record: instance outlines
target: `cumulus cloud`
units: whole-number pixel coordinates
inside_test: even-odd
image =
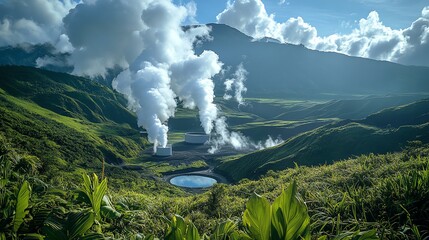
[[[318,36],[317,29],[304,21],[301,17],[291,18],[284,22],[276,22],[273,15],[266,12],[264,5],[261,0],[237,0],[228,3],[226,9],[217,16],[217,21],[231,26],[255,38],[270,37],[285,43],[302,44],[311,49],[315,49],[323,51],[331,51],[338,52],[350,55],[382,60],[392,61],[404,64],[429,66],[429,7],[425,7],[422,11],[421,16],[406,29],[392,29],[384,25],[376,11],[370,12],[367,18],[359,20],[359,28],[353,29],[351,33],[343,35],[335,34],[325,37]]]
[[[317,35],[316,29],[304,21],[301,17],[288,19],[285,23],[280,23],[276,22],[273,14],[268,14],[262,1],[260,0],[236,0],[232,3],[228,2],[226,9],[216,16],[218,22],[234,27],[238,29],[246,34],[256,38],[270,37],[278,40],[282,42],[286,42],[296,44],[310,44]]]
[[[59,37],[62,31],[62,19],[76,4],[71,0],[65,0],[61,1],[55,0],[30,0],[26,1],[6,0],[0,2],[0,46],[11,45],[15,45],[23,43],[38,44],[47,42],[53,44],[60,40]]]
[[[142,11],[145,6],[147,1],[132,0],[128,1],[107,0],[99,1],[87,1],[76,6],[63,20],[64,24],[65,32],[75,50],[72,52],[70,60],[74,67],[73,74],[86,75],[90,76],[105,75],[108,69],[118,67],[127,68],[132,61],[139,55],[143,49],[143,44],[140,34],[144,27],[142,20],[141,22]]]
[[[228,1],[226,9],[216,16],[218,23],[223,23],[236,28],[248,35],[252,36],[256,38],[268,37],[279,38],[279,25],[274,19],[274,15],[268,15],[266,11],[263,3],[259,0],[237,0],[232,3]]]

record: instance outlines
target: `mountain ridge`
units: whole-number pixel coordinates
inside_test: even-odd
[[[287,168],[294,167],[295,163],[299,165],[315,165],[328,164],[341,159],[345,159],[357,155],[372,153],[385,153],[394,151],[398,151],[410,141],[418,140],[424,142],[429,142],[429,98],[416,102],[398,107],[389,108],[373,114],[362,120],[341,120],[298,135],[289,139],[282,144],[274,147],[251,153],[234,159],[230,159],[221,163],[215,170],[230,177],[232,180],[237,181],[243,178],[256,178],[270,170],[281,170]],[[401,116],[401,121],[395,124],[395,119],[390,116]]]
[[[248,72],[246,86],[248,90],[246,96],[253,97],[275,96],[281,98],[306,97],[336,99],[345,94],[350,95],[383,95],[387,94],[429,92],[429,67],[406,66],[390,62],[354,57],[332,52],[323,52],[315,50],[311,50],[299,45],[259,42],[226,25],[209,24],[212,30],[210,33],[211,39],[203,41],[195,46],[197,54],[205,50],[212,50],[218,54],[222,62],[233,68],[241,63]],[[231,70],[224,78],[231,77]],[[222,92],[218,87],[217,91]]]
[[[236,29],[223,24],[206,24],[211,28],[210,37],[197,40],[194,46],[196,54],[200,54],[206,50],[211,50],[217,53],[220,59],[225,65],[225,71],[214,78],[216,85],[216,95],[223,95],[224,91],[223,86],[224,79],[233,77],[234,69],[241,63],[248,72],[246,86],[248,90],[244,97],[306,98],[335,99],[345,99],[355,95],[359,96],[413,93],[429,93],[429,67],[413,66],[408,66],[386,61],[350,56],[334,52],[324,52],[305,48],[304,46],[253,39]],[[65,65],[66,54],[55,53],[52,46],[44,44],[40,45],[17,47],[0,48],[0,65],[17,65],[36,66],[36,60],[45,56],[53,58]],[[99,82],[111,88],[111,81],[120,69],[110,69],[107,78],[96,78]],[[46,69],[65,72],[71,71],[70,67],[47,65]],[[183,28],[187,30],[191,26]]]

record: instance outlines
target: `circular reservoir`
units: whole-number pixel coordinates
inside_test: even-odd
[[[170,183],[176,186],[190,188],[205,188],[213,186],[218,181],[215,179],[210,177],[198,175],[179,175],[181,176],[176,176],[170,179]]]

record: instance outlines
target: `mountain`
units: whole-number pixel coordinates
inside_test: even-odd
[[[51,59],[52,63],[47,64],[42,68],[49,70],[63,72],[71,72],[72,68],[69,66],[67,66],[67,60],[68,54],[58,53],[55,48],[55,47],[48,43],[42,44],[32,45],[27,43],[14,46],[8,46],[0,47],[0,65],[9,66],[25,66],[36,67],[38,59],[46,57]]]
[[[233,159],[229,159],[221,163],[215,170],[226,175],[235,181],[245,178],[255,178],[265,173],[269,170],[278,170],[293,167],[295,163],[299,165],[317,165],[329,163],[356,155],[372,153],[383,153],[397,151],[406,145],[407,141],[418,140],[425,142],[429,142],[429,99],[413,102],[415,103],[387,109],[371,115],[362,120],[355,121],[347,120],[343,120],[314,129],[289,139],[284,143],[275,147],[259,151]]]
[[[429,93],[429,67],[405,66],[389,62],[347,56],[339,53],[317,51],[308,49],[301,45],[283,44],[268,38],[256,40],[227,25],[219,24],[207,24],[211,29],[211,38],[201,39],[195,45],[195,50],[198,55],[205,50],[212,50],[216,52],[227,69],[223,74],[216,77],[216,93],[221,96],[224,92],[222,79],[231,77],[238,65],[242,63],[248,72],[246,86],[248,90],[244,97],[252,97],[322,99],[347,99],[371,95],[375,95]],[[56,53],[54,47],[48,44],[41,45],[24,45],[0,48],[0,65],[15,65],[36,66],[36,60],[46,56],[59,62],[61,66],[47,65],[45,69],[71,73],[72,68],[68,66],[66,60],[67,54]],[[112,80],[121,69],[111,69],[106,77],[96,80],[109,87]]]
[[[246,84],[247,90],[246,97],[312,98],[338,99],[366,95],[380,95],[404,93],[429,93],[429,68],[425,67],[405,66],[389,62],[353,57],[331,52],[322,52],[308,49],[300,45],[282,44],[271,41],[256,41],[237,30],[226,25],[218,24],[209,24],[212,30],[210,39],[199,42],[195,47],[197,53],[207,50],[214,50],[219,56],[221,61],[227,66],[232,66],[231,70],[227,72],[225,77],[231,77],[235,67],[241,63],[248,72]],[[223,84],[219,82],[217,91],[218,95],[222,93]]]
[[[1,66],[0,71],[0,133],[15,146],[19,146],[24,151],[29,152],[44,160],[44,168],[51,168],[69,171],[77,166],[88,168],[99,167],[102,161],[113,164],[121,164],[130,159],[135,159],[142,151],[147,141],[139,136],[135,115],[126,109],[126,100],[119,94],[106,87],[91,80],[66,74],[29,67],[15,66]]]

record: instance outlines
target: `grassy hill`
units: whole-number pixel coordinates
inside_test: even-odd
[[[427,99],[399,107],[391,108],[372,115],[363,120],[358,121],[344,120],[321,127],[299,135],[288,140],[284,143],[278,146],[260,151],[236,158],[229,158],[224,160],[215,170],[228,176],[233,180],[237,181],[243,178],[255,178],[265,173],[270,170],[279,170],[294,166],[295,164],[302,165],[319,165],[350,157],[354,155],[373,153],[383,153],[400,150],[409,141],[417,139],[423,142],[429,142],[429,121],[428,117],[429,109],[429,102]]]
[[[136,117],[126,109],[126,102],[124,98],[110,89],[90,80],[66,74],[37,69],[29,67],[3,66],[0,70],[0,133],[14,145],[26,152],[30,152],[43,160],[44,171],[53,174],[57,171],[73,172],[81,168],[96,168],[100,169],[102,160],[115,165],[122,164],[139,156],[147,141],[139,136],[139,132],[136,126]]]
[[[307,107],[291,109],[288,109],[279,115],[275,117],[276,119],[287,120],[297,120],[321,118],[330,118],[351,119],[353,120],[362,119],[381,110],[410,103],[429,96],[427,95],[420,95],[417,94],[413,95],[398,95],[378,96],[358,97],[360,98],[350,99],[332,100],[325,102],[313,104]]]

